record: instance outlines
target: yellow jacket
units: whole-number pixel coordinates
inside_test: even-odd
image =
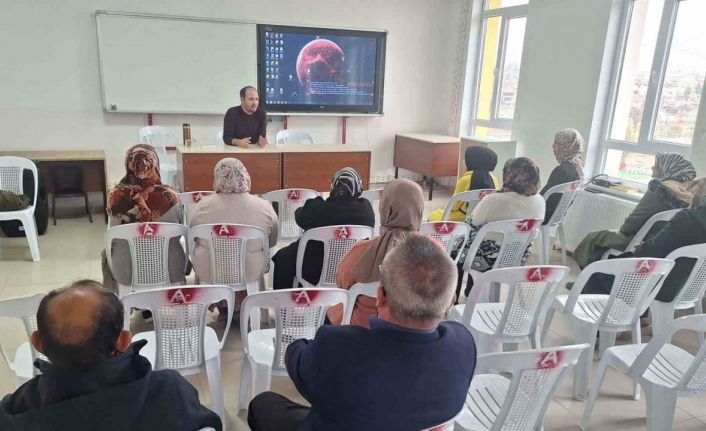
[[[458,221],[462,222],[465,221],[468,204],[467,202],[456,202],[452,208],[448,218],[449,221]],[[454,191],[454,195],[463,192],[468,191],[470,186],[473,172],[471,171],[466,171],[464,175],[459,178]],[[444,208],[432,211],[428,217],[428,221],[439,221],[443,219]],[[499,180],[491,173],[492,178],[496,189],[499,188]]]

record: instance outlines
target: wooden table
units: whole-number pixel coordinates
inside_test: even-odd
[[[426,134],[398,134],[395,138],[394,158],[395,178],[398,178],[399,168],[403,168],[422,175],[429,179],[429,200],[432,200],[434,178],[444,176],[456,176],[457,172],[460,138],[442,135]]]
[[[252,180],[252,193],[259,194],[285,188],[308,188],[323,192],[330,191],[331,178],[338,169],[349,166],[357,170],[363,179],[364,188],[368,188],[370,173],[370,150],[350,145],[301,144],[284,146],[269,145],[264,148],[242,148],[223,145],[212,145],[193,147],[177,146],[178,185],[182,191],[213,190],[213,170],[217,162],[223,158],[232,157],[239,159],[247,168]]]
[[[79,165],[83,171],[84,183],[87,191],[92,192],[101,192],[103,196],[103,210],[105,214],[105,221],[108,222],[108,216],[106,212],[107,204],[107,188],[105,154],[103,150],[55,150],[50,151],[0,151],[0,156],[14,156],[23,157],[34,161],[37,166],[39,172],[46,178],[50,178],[50,170],[53,165],[64,164]],[[51,181],[46,181],[48,193],[53,193]]]

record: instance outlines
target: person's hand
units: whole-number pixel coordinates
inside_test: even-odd
[[[247,138],[237,139],[233,139],[234,143],[234,145],[240,147],[245,148],[249,148],[249,147],[251,143],[251,139],[252,138],[248,137]]]
[[[264,146],[268,145],[268,141],[264,136],[260,136],[258,141],[258,145],[261,147],[266,147]]]

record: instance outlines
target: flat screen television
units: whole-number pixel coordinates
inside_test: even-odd
[[[379,32],[300,27],[259,24],[258,29],[258,87],[260,91],[261,104],[269,113],[342,113],[383,114],[383,91],[386,32]]]

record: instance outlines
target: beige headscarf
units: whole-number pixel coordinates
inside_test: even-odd
[[[362,255],[352,270],[354,278],[360,282],[370,282],[380,280],[380,266],[388,251],[409,234],[418,231],[422,221],[424,206],[424,197],[421,187],[416,183],[406,179],[396,179],[385,185],[379,207],[381,221],[380,236],[371,240],[370,246]]]

